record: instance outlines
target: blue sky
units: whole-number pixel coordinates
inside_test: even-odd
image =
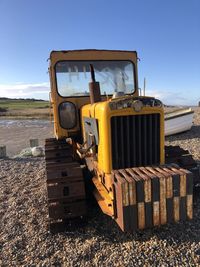
[[[140,59],[138,67],[139,71],[139,85],[143,88],[143,80],[146,76],[147,94],[158,97],[167,104],[180,104],[196,105],[200,99],[200,0],[170,0],[166,1],[156,0],[126,0],[122,1],[112,0],[72,0],[33,0],[0,0],[0,96],[15,97],[31,97],[48,99],[49,79],[47,72],[48,64],[47,60],[51,50],[65,50],[91,48],[104,49],[136,50]]]

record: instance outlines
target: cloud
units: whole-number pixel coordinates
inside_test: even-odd
[[[0,84],[0,97],[19,98],[28,98],[43,99],[48,100],[49,98],[50,86],[48,82],[45,82],[41,83],[26,83],[4,84]],[[188,96],[182,92],[175,92],[171,90],[161,90],[157,89],[153,90],[148,90],[147,88],[146,92],[146,96],[152,96],[161,100],[164,104],[169,105],[193,105],[197,102],[196,98],[192,99],[191,96]]]
[[[152,96],[161,100],[164,104],[169,105],[192,105],[192,103],[193,101],[184,95],[180,92],[173,92],[166,90],[161,90],[163,91],[157,90],[146,90],[146,96]]]
[[[25,83],[5,84],[0,84],[0,97],[19,98],[25,98],[48,99],[49,95],[50,87],[49,83],[45,82],[41,83]]]

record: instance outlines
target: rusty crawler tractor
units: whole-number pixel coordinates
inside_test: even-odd
[[[170,164],[166,164],[165,159],[164,134],[164,114],[162,102],[152,97],[143,97],[138,95],[137,53],[132,51],[82,50],[76,51],[51,51],[50,60],[51,100],[53,106],[55,138],[47,139],[45,145],[49,219],[50,231],[61,230],[67,220],[85,215],[87,211],[86,203],[87,195],[85,186],[89,181],[93,186],[93,193],[100,207],[104,213],[112,217],[123,231],[130,231],[193,218],[193,176],[191,172],[183,168],[184,164],[180,167],[170,162],[170,154],[176,159],[179,152],[168,149],[167,160]]]

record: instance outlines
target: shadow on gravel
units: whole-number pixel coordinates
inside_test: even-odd
[[[177,134],[170,136],[166,137],[165,140],[168,141],[174,141],[183,140],[196,138],[200,138],[200,125],[193,125],[190,131],[185,132],[183,133]]]
[[[143,242],[148,241],[152,239],[162,240],[166,241],[168,245],[174,245],[186,242],[192,242],[196,243],[200,242],[200,197],[199,195],[194,204],[194,216],[193,220],[183,222],[168,224],[160,227],[149,229],[142,231],[137,231],[133,233],[123,233],[119,228],[115,221],[109,217],[103,214],[99,208],[93,206],[90,211],[90,215],[87,221],[84,221],[82,225],[73,225],[69,226],[66,232],[59,234],[65,237],[71,237],[81,239],[82,242],[94,238],[98,240],[98,242],[105,242],[109,244],[117,243],[136,242],[134,241]]]
[[[14,157],[16,158],[12,157],[7,157],[3,159],[19,163],[23,162],[25,163],[29,163],[33,161],[36,162],[40,162],[42,158],[44,161],[44,157],[43,156],[39,157],[35,157],[32,156],[28,157]]]

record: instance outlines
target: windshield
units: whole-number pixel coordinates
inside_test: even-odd
[[[101,95],[111,95],[116,92],[123,92],[124,94],[128,94],[133,93],[135,89],[134,76],[134,64],[130,61],[62,61],[57,63],[55,68],[56,74],[57,85],[58,93],[62,96],[84,96],[89,95],[89,88],[88,84],[91,80],[90,69],[89,65],[92,64],[94,68],[96,81],[100,82]]]

